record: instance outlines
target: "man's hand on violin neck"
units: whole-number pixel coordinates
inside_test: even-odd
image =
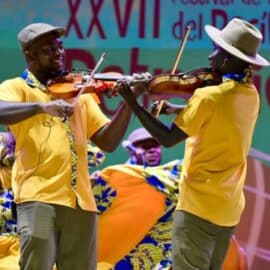
[[[168,115],[181,113],[180,112],[185,109],[186,105],[184,104],[176,105],[178,104],[173,104],[163,99],[164,100],[160,100],[154,101],[151,105],[151,113],[152,115],[163,114]]]
[[[119,81],[116,87],[116,89],[121,96],[126,100],[128,104],[135,103],[136,103],[136,97],[139,96],[142,91],[142,88],[145,89],[139,85],[135,87],[131,87],[128,81],[122,80],[123,81]]]
[[[133,80],[135,84],[139,82],[148,82],[152,77],[152,75],[148,72],[144,72],[146,73],[133,73],[132,78],[133,76]]]
[[[43,113],[46,113],[50,115],[59,117],[63,118],[64,117],[68,117],[72,115],[73,113],[74,106],[68,103],[63,100],[56,100],[46,103],[41,103],[41,109]]]

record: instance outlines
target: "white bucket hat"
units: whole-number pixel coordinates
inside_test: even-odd
[[[206,25],[205,30],[208,35],[216,44],[229,53],[242,60],[255,65],[260,66],[269,66],[270,64],[267,60],[258,54],[258,53],[263,37],[260,31],[253,25],[244,20],[238,18],[234,18],[221,30],[211,25]]]
[[[128,135],[128,139],[123,141],[122,143],[122,147],[126,149],[127,148],[131,145],[132,145],[136,143],[150,139],[151,139],[155,140],[151,134],[144,128],[138,128],[131,132],[129,136]]]

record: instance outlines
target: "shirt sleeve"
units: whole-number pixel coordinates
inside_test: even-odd
[[[16,78],[16,79],[7,80],[0,84],[0,100],[10,102],[23,102],[25,101],[25,97],[24,90],[22,86],[22,82],[20,78]]]
[[[185,109],[177,115],[173,123],[177,126],[187,134],[190,136],[193,136],[199,133],[199,132],[207,123],[211,117],[212,113],[213,113],[214,107],[213,102],[201,91],[197,90],[193,95],[189,101]]]
[[[87,131],[89,140],[91,138],[93,134],[105,125],[110,122],[110,119],[103,113],[93,96],[89,94],[85,94],[84,96],[86,105],[87,115],[88,115],[87,120],[87,124],[88,129]]]

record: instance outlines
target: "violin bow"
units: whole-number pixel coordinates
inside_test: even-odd
[[[191,28],[188,24],[185,29],[184,37],[183,38],[180,47],[179,47],[177,55],[170,74],[173,75],[175,75],[175,72],[178,65],[184,49],[186,43],[188,39],[188,38]],[[158,103],[157,107],[157,111],[155,115],[156,118],[158,118],[162,108],[165,101],[166,100],[160,100]]]
[[[180,59],[181,55],[182,57],[183,50],[188,39],[188,38],[190,31],[191,28],[188,24],[186,27],[184,36],[181,43],[180,47],[178,51],[177,56],[174,63],[171,73],[171,75],[174,75],[177,67],[179,63]]]
[[[87,86],[88,88],[89,86],[89,85],[92,79],[93,79],[96,72],[99,67],[103,61],[105,57],[105,52],[103,52],[101,56],[95,66],[93,70],[91,71],[90,76],[89,76],[84,84],[84,85],[80,90],[76,97],[74,99],[72,103],[72,104],[74,107],[77,102],[81,94],[83,94]]]

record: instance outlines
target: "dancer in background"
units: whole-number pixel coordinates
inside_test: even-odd
[[[162,160],[162,151],[161,146],[153,136],[143,128],[139,128],[132,131],[126,140],[123,141],[122,146],[129,152],[129,158],[126,163],[109,166],[93,174],[93,189],[100,215],[99,217],[98,238],[98,270],[113,269],[123,269],[127,270],[138,269],[145,269],[149,270],[158,267],[158,269],[169,269],[171,265],[171,240],[172,214],[175,207],[178,191],[178,183],[180,176],[181,164],[181,160],[174,160],[165,164],[161,164]]]

